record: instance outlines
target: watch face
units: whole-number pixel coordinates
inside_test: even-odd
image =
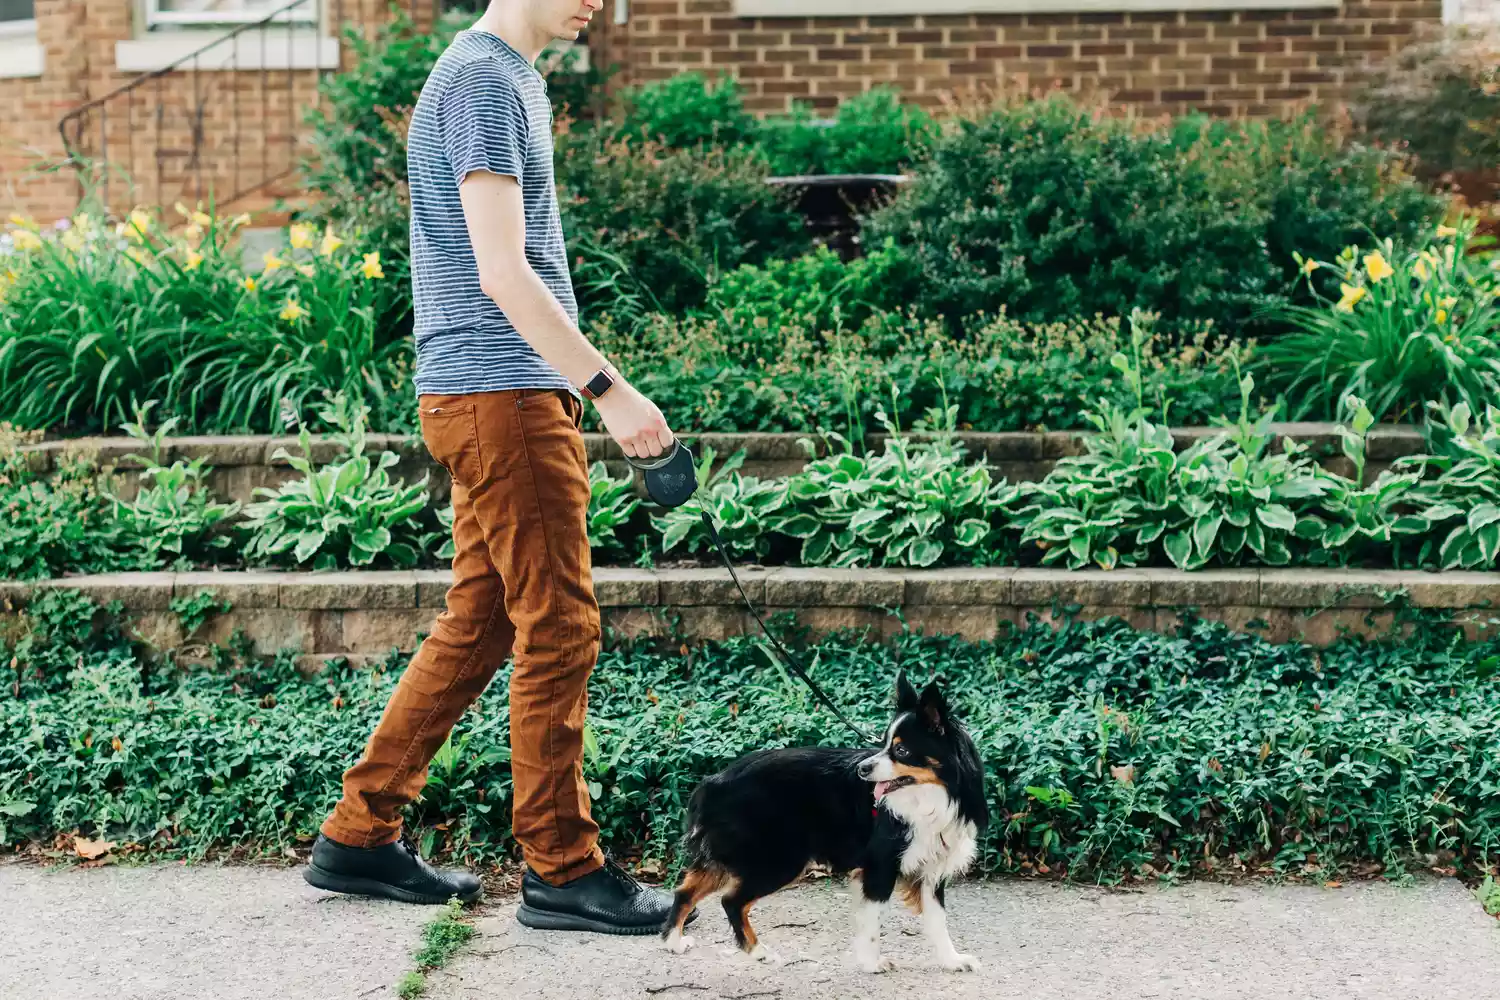
[[[591,378],[585,387],[591,396],[596,398],[613,386],[615,380],[605,371],[601,370]]]

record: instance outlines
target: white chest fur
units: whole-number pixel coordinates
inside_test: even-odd
[[[976,828],[972,822],[960,818],[957,804],[941,786],[921,784],[892,792],[883,799],[881,805],[906,823],[911,833],[911,841],[902,856],[901,865],[902,874],[933,883],[959,876],[971,866],[977,853]]]

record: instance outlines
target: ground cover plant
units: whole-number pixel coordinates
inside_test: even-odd
[[[1264,872],[1323,879],[1349,873],[1448,865],[1476,875],[1495,861],[1500,803],[1491,750],[1500,734],[1500,649],[1429,621],[1382,642],[1344,639],[1325,649],[1273,644],[1188,617],[1171,636],[1137,632],[1118,622],[1026,626],[990,644],[905,635],[883,645],[844,635],[812,644],[805,653],[815,675],[861,724],[876,730],[888,716],[895,671],[942,675],[984,758],[994,822],[983,838],[981,872],[1048,873],[1090,881]],[[219,669],[147,673],[119,634],[78,595],[30,609],[20,638],[29,654],[0,695],[0,838],[7,845],[73,834],[163,856],[195,857],[230,848],[270,854],[308,842],[338,793],[338,774],[358,753],[403,665],[400,659],[363,671],[336,666],[306,678],[285,657],[266,667],[239,663],[223,652]],[[702,644],[609,644],[594,675],[585,767],[606,844],[620,855],[671,863],[685,803],[697,781],[748,749],[844,741],[840,728],[795,681],[769,666],[757,640]],[[503,674],[442,750],[411,821],[423,846],[474,861],[510,856],[507,712]]]

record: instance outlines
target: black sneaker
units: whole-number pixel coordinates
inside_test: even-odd
[[[476,876],[464,871],[439,871],[423,860],[415,846],[404,833],[398,841],[375,848],[353,848],[319,835],[313,847],[309,866],[304,871],[304,879],[315,887],[334,892],[379,897],[415,904],[443,904],[455,897],[464,903],[476,898],[482,893],[482,884]]]
[[[528,869],[522,881],[522,903],[516,917],[522,925],[535,929],[584,931],[620,935],[646,935],[660,932],[671,911],[674,896],[669,891],[643,886],[613,862],[607,862],[603,868],[559,886],[549,885]],[[696,909],[687,920],[696,918]]]

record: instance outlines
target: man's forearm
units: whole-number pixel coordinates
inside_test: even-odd
[[[484,290],[496,303],[519,334],[547,362],[575,386],[582,386],[608,362],[579,329],[556,297],[528,263],[520,263],[508,269],[506,274],[483,282]]]

